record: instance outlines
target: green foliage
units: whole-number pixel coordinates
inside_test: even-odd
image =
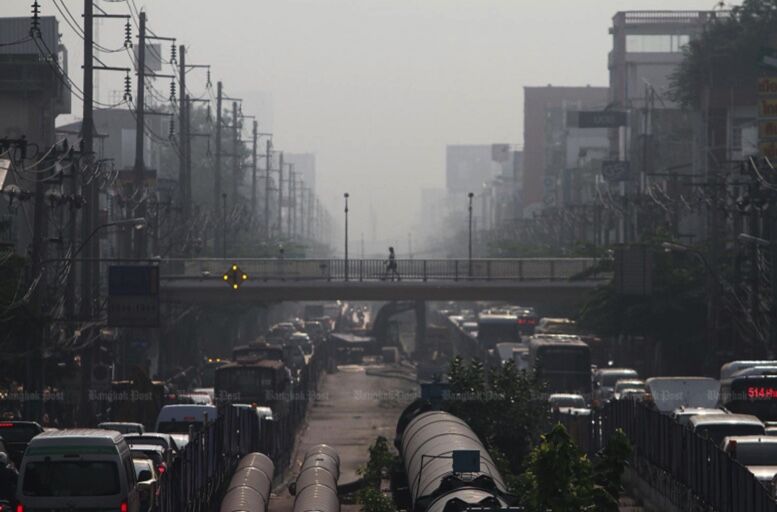
[[[716,88],[725,89],[742,87],[753,88],[759,73],[757,62],[760,47],[769,45],[769,39],[774,36],[777,25],[777,0],[744,0],[741,6],[732,7],[730,16],[717,18],[708,24],[698,38],[690,42],[684,51],[685,59],[671,78],[671,98],[687,107],[694,108],[701,108],[703,88],[713,83]]]
[[[550,432],[542,436],[540,444],[534,448],[529,456],[526,470],[523,476],[524,487],[522,501],[527,510],[534,512],[560,512],[594,510],[596,493],[592,466],[587,456],[581,454],[562,425],[557,424]]]
[[[606,446],[599,455],[594,467],[594,479],[596,483],[604,492],[597,493],[597,510],[609,512],[618,512],[617,499],[622,491],[622,474],[632,451],[628,438],[622,430],[618,429],[613,435]]]
[[[392,500],[377,488],[371,486],[367,486],[359,491],[358,502],[363,506],[363,512],[395,512],[396,508]]]
[[[579,312],[578,323],[585,331],[593,332],[601,336],[616,336],[622,334],[648,336],[669,342],[681,342],[684,346],[700,341],[704,333],[706,306],[705,268],[693,254],[685,253],[678,254],[656,251],[654,255],[654,283],[652,295],[645,297],[625,297],[618,294],[613,283],[596,290]]]
[[[362,477],[366,484],[357,494],[357,502],[363,505],[364,512],[392,512],[396,510],[392,500],[380,490],[380,481],[387,477],[390,470],[397,462],[397,458],[391,451],[388,440],[380,435],[369,448],[369,458],[367,464],[356,471]]]
[[[522,242],[514,238],[507,238],[489,242],[487,253],[488,257],[497,258],[521,258],[544,257],[601,257],[605,255],[606,249],[602,247],[598,247],[588,242],[578,242],[569,247],[559,249],[554,246],[534,243],[530,244]]]
[[[373,444],[369,448],[369,458],[367,464],[363,467],[359,468],[358,472],[369,486],[377,487],[382,479],[386,476],[397,460],[396,456],[392,453],[387,439],[380,435]]]
[[[512,362],[491,370],[489,377],[486,381],[483,365],[476,360],[467,365],[462,359],[457,357],[451,363],[449,373],[450,397],[445,404],[445,409],[465,421],[486,445],[490,452],[497,452],[505,459],[504,469],[517,474],[532,444],[547,425],[548,415],[547,402],[541,399],[542,388],[532,372],[518,371]],[[505,472],[505,476],[509,481],[509,473]]]

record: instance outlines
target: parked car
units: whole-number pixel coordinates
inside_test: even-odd
[[[134,512],[140,512],[140,501],[130,449],[123,436],[116,431],[96,429],[71,429],[41,433],[30,441],[22,461],[17,492],[18,510],[108,510]]]
[[[133,455],[133,465],[135,470],[141,510],[151,512],[157,509],[160,491],[159,475],[157,472],[153,462],[150,458]]]
[[[141,423],[125,422],[102,422],[97,425],[97,428],[107,430],[112,430],[117,431],[123,434],[129,434],[131,433],[142,434],[146,431],[144,427]]]

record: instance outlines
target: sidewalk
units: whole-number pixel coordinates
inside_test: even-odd
[[[367,375],[366,370],[379,371],[383,369],[406,373],[408,378],[415,377],[409,369],[394,365],[344,365],[338,367],[338,373],[325,375],[318,398],[309,410],[307,423],[300,434],[290,470],[285,480],[286,484],[294,481],[305,452],[313,445],[323,443],[330,445],[338,452],[341,461],[339,484],[348,483],[358,479],[357,469],[368,461],[368,449],[378,436],[384,436],[392,443],[398,418],[404,407],[412,401],[419,386],[406,378],[395,378],[377,375]],[[283,485],[272,495],[269,508],[274,512],[291,512],[294,497],[289,495],[287,485]],[[343,506],[344,512],[352,506]]]

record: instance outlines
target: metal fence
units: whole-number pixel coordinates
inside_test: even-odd
[[[325,368],[331,352],[326,343],[320,347],[300,374],[298,384],[289,396],[289,406],[286,413],[271,420],[264,419],[260,420],[255,411],[249,408],[223,407],[218,418],[201,431],[195,434],[161,478],[160,512],[197,512],[210,510],[211,504],[218,502],[241,457],[251,452],[260,452],[270,456],[275,466],[276,474],[282,474],[290,464],[297,431],[304,419],[309,402],[315,395],[321,373]]]
[[[777,512],[777,506],[768,489],[758,481],[752,473],[733,459],[711,440],[701,437],[671,418],[642,403],[630,400],[610,402],[594,416],[588,445],[589,451],[603,447],[617,429],[622,429],[630,439],[634,450],[632,468],[655,489],[682,510],[715,510],[725,512]]]
[[[161,478],[160,509],[163,512],[208,510],[208,506],[217,496],[221,488],[229,479],[237,462],[242,455],[255,451],[259,444],[260,434],[259,419],[255,412],[248,409],[230,407],[224,409],[221,415],[201,431],[194,434],[188,443]]]
[[[252,280],[357,281],[376,281],[398,279],[402,281],[515,280],[522,281],[555,280],[602,280],[608,278],[609,274],[599,271],[601,260],[594,258],[533,258],[511,259],[472,259],[396,260],[396,274],[389,271],[387,261],[378,259],[359,259],[346,261],[342,259],[239,259],[171,259],[159,261],[161,276],[168,278],[221,278],[234,264]]]

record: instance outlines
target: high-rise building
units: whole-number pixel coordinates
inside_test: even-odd
[[[583,87],[549,86],[524,87],[524,138],[523,161],[522,198],[524,215],[530,215],[546,206],[555,206],[557,197],[557,184],[562,173],[573,162],[567,162],[566,137],[568,112],[584,110],[602,110],[607,106],[608,88],[588,86]]]

